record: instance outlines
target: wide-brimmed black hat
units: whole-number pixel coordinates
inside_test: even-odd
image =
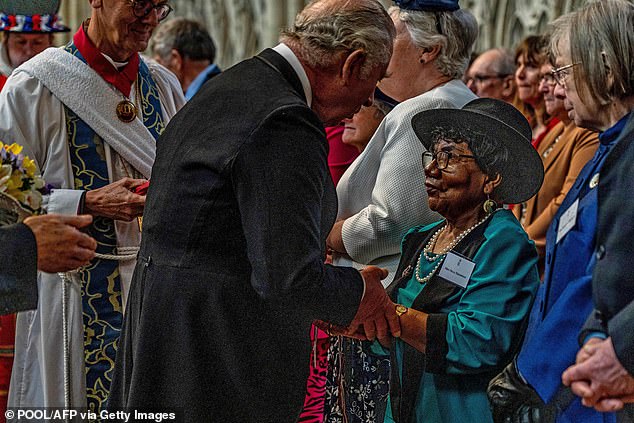
[[[508,152],[508,159],[503,168],[495,170],[501,174],[501,183],[495,188],[494,197],[499,201],[505,203],[520,203],[530,198],[537,193],[542,184],[544,176],[544,170],[541,158],[531,143],[532,131],[525,117],[513,106],[503,101],[489,98],[479,98],[468,103],[461,109],[435,109],[423,111],[415,115],[412,119],[412,125],[415,133],[426,149],[430,149],[433,141],[431,132],[438,127],[444,128],[467,129],[476,131],[490,137],[493,142]]]
[[[61,17],[58,14],[61,0],[0,0],[0,31],[19,33],[45,33],[68,32],[69,28],[63,25]]]

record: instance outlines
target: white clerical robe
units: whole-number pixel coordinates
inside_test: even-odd
[[[36,161],[45,181],[60,189],[53,190],[46,205],[48,213],[76,215],[83,191],[74,189],[74,180],[71,163],[64,105],[42,82],[18,68],[8,80],[0,95],[0,140],[10,143],[14,142],[24,146],[23,153]],[[18,314],[14,364],[9,395],[9,407],[64,407],[64,355],[62,339],[62,283],[58,274],[38,273],[38,309]],[[71,368],[71,379],[69,383],[72,407],[86,407],[86,388],[84,364],[84,335],[82,311],[81,282],[75,279],[69,289],[69,328]],[[152,62],[147,62],[151,75],[157,86],[165,124],[185,103],[180,85],[174,75],[164,67]],[[124,159],[104,141],[105,151],[110,183],[127,176],[143,177],[128,164],[124,166]],[[130,223],[116,222],[117,241],[119,246],[131,247],[140,245],[139,224],[135,221]],[[130,260],[119,264],[123,296],[127,293],[136,260]],[[137,91],[133,85],[131,100],[140,108],[140,100],[133,94]],[[154,140],[148,132],[147,142],[155,146]],[[68,86],[73,87],[73,80],[68,80]],[[58,75],[62,79],[68,75]]]

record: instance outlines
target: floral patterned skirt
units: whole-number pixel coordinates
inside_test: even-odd
[[[389,391],[390,363],[389,357],[377,355],[371,351],[369,342],[340,337],[332,337],[328,353],[328,369],[326,379],[324,414],[324,423],[383,423]]]

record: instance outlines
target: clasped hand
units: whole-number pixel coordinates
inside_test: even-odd
[[[634,378],[620,363],[614,349],[611,338],[603,340],[598,338],[590,338],[577,354],[576,364],[568,368],[562,375],[562,380],[565,385],[570,386],[573,392],[582,398],[582,402],[585,406],[592,407],[601,412],[607,412],[619,410],[627,403],[634,402]]]
[[[145,196],[139,195],[133,192],[133,189],[147,181],[142,179],[124,178],[100,188],[86,192],[84,208],[85,212],[95,216],[100,216],[117,220],[130,221],[143,214],[145,202]]]
[[[333,328],[337,335],[338,334],[359,339],[368,340],[378,339],[381,344],[385,346],[389,346],[391,337],[400,337],[401,331],[399,319],[396,313],[394,304],[387,295],[380,281],[385,278],[388,274],[387,270],[374,266],[369,266],[360,271],[365,283],[365,292],[362,301],[352,322],[347,328]]]

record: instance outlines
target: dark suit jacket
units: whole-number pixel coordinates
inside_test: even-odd
[[[25,224],[17,224],[0,228],[0,314],[8,314],[29,309],[34,309],[37,305],[37,254],[35,238],[30,229]]]
[[[363,290],[362,278],[356,270],[325,265],[325,240],[336,216],[336,194],[327,167],[327,143],[321,122],[306,104],[299,79],[289,64],[273,50],[266,50],[258,57],[244,61],[213,79],[174,117],[160,139],[145,210],[142,245],[125,316],[109,407],[141,407],[146,408],[183,407],[190,422],[295,422],[302,408],[309,365],[309,330],[312,319],[328,320],[338,324],[348,324],[357,310]]]
[[[634,337],[631,332],[634,327],[634,179],[631,166],[634,162],[634,112],[631,112],[624,128],[613,150],[606,159],[599,181],[598,202],[598,219],[596,257],[597,261],[593,274],[593,298],[596,310],[586,324],[586,331],[601,328],[611,336],[618,358],[630,373],[634,375]]]

